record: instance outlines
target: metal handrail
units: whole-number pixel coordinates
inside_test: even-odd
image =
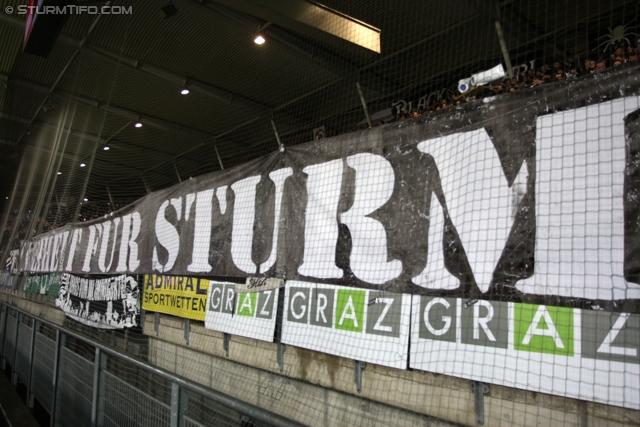
[[[186,378],[159,367],[137,359],[127,354],[71,330],[63,326],[57,324],[3,301],[0,304],[3,304],[42,323],[50,326],[64,334],[88,343],[106,354],[119,358],[138,367],[161,377],[177,385],[181,388],[186,389],[199,394],[235,411],[246,415],[258,421],[276,426],[291,427],[301,427],[305,425],[293,420],[289,419],[260,407],[243,401],[216,390],[199,385]]]

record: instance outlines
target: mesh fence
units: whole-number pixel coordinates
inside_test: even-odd
[[[270,153],[278,148],[272,121],[282,144],[287,147],[312,140],[316,130],[328,138],[368,127],[356,82],[360,87],[374,126],[450,108],[474,96],[458,92],[459,81],[503,63],[506,77],[483,86],[483,96],[521,90],[530,86],[581,76],[600,67],[610,68],[635,61],[633,53],[638,9],[636,2],[588,2],[506,3],[458,1],[417,6],[344,2],[325,5],[380,29],[381,54],[337,47],[275,24],[264,29],[268,41],[259,52],[253,43],[239,43],[234,37],[252,33],[264,23],[257,18],[212,4],[208,6],[185,3],[177,15],[165,21],[155,5],[137,5],[132,14],[115,16],[73,15],[48,60],[41,67],[36,57],[26,54],[8,55],[3,72],[9,83],[3,90],[5,141],[20,143],[4,150],[16,167],[5,182],[3,221],[7,221],[3,247],[11,240],[108,213],[148,194],[192,177],[236,166]],[[216,25],[216,34],[228,34],[222,40],[195,45],[190,41],[203,25]],[[176,95],[181,75],[193,80],[192,97]],[[19,22],[5,23],[7,35],[20,34]],[[208,67],[193,59],[205,57],[224,66]],[[235,62],[227,65],[228,45],[234,45]],[[512,69],[505,65],[503,41]],[[17,10],[19,2],[6,2]],[[75,50],[84,41],[86,50]]]
[[[3,300],[98,342],[239,400],[306,425],[494,425],[617,423],[640,422],[640,197],[640,82],[640,7],[637,1],[432,1],[419,3],[331,1],[304,3],[307,16],[266,4],[182,1],[168,4],[113,2],[115,14],[71,13],[47,60],[20,51],[26,16],[17,0],[6,0],[0,26],[4,54],[0,59],[0,155],[3,168],[0,255],[5,262],[0,282]],[[3,313],[2,358],[57,425],[91,425],[95,347],[68,335],[57,357],[55,329],[8,309]],[[100,425],[172,425],[172,382],[122,359],[110,358],[103,368]],[[261,425],[251,415],[192,391],[184,391],[180,425]]]

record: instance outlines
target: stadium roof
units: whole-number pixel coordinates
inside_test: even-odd
[[[17,13],[21,0],[3,0],[0,16],[0,160],[3,200],[11,195],[17,175],[16,201],[29,192],[29,203],[36,204],[38,184],[55,182],[54,197],[79,197],[90,171],[84,195],[91,199],[133,200],[192,176],[231,167],[278,149],[277,137],[285,147],[311,140],[313,129],[324,126],[328,137],[350,131],[365,118],[357,82],[371,114],[389,107],[394,100],[452,85],[475,72],[504,62],[495,23],[500,20],[513,64],[534,60],[573,57],[590,51],[589,39],[637,14],[636,1],[564,1],[539,0],[535,2],[475,0],[383,1],[324,0],[322,5],[301,0],[259,1],[195,0],[90,2],[86,5],[121,6],[119,14],[71,13],[47,59],[22,52],[26,15]],[[253,42],[259,32],[267,41],[261,46]],[[53,153],[64,153],[49,162]]]

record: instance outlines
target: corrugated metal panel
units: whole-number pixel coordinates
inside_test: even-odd
[[[92,396],[93,388],[93,363],[65,348],[61,349],[57,396],[56,420],[55,423],[62,427],[85,427],[91,425]]]
[[[36,333],[34,346],[33,369],[33,377],[31,391],[45,408],[50,408],[53,401],[53,372],[56,346],[56,342],[39,333]]]
[[[4,348],[4,352],[3,356],[12,367],[15,367],[15,360],[16,338],[18,322],[16,318],[9,314],[7,317],[6,334]]]
[[[18,329],[17,352],[16,357],[15,368],[16,372],[23,383],[28,384],[30,379],[30,361],[31,345],[32,329],[22,322],[20,322]]]
[[[5,340],[6,332],[7,313],[7,309],[6,305],[2,305],[1,307],[0,305],[0,317],[1,315],[0,322],[0,354],[3,354]]]
[[[139,427],[163,427],[169,425],[170,421],[170,408],[166,405],[111,374],[107,371],[103,372],[104,386],[104,426],[120,427],[124,426]],[[131,411],[130,408],[137,408]]]

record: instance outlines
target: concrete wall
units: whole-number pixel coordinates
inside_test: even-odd
[[[184,320],[160,314],[160,322],[156,336],[153,313],[147,313],[143,332],[151,337],[149,345],[151,362],[203,384],[313,426],[349,425],[358,426],[404,426],[476,425],[473,394],[468,380],[420,371],[406,371],[368,364],[363,371],[363,390],[358,394],[354,380],[354,364],[351,360],[298,348],[286,346],[284,370],[281,375],[277,361],[277,345],[235,336],[231,339],[228,358],[223,348],[223,334],[205,329],[202,323],[191,321],[188,346],[184,337]],[[484,396],[485,410],[485,426],[546,426],[557,425],[583,427],[640,425],[640,412],[631,410],[494,385],[490,385],[490,393]]]
[[[0,301],[26,311],[36,316],[38,316],[48,321],[57,325],[63,325],[65,318],[65,313],[53,306],[53,299],[44,295],[27,294],[23,292],[16,292],[16,291],[9,293],[4,292],[0,292]]]

